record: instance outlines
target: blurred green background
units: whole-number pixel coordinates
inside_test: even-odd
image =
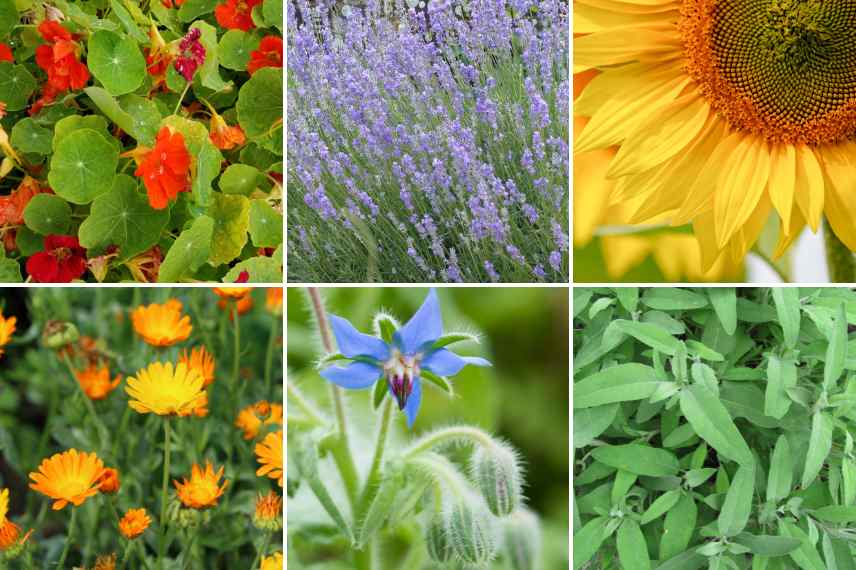
[[[541,516],[545,538],[544,569],[567,568],[569,461],[569,365],[568,288],[442,288],[438,289],[445,331],[469,331],[481,335],[481,346],[463,342],[453,348],[459,354],[484,356],[493,362],[493,368],[467,367],[452,379],[457,394],[452,400],[426,382],[422,406],[412,434],[407,433],[403,414],[396,414],[394,438],[402,441],[438,426],[460,423],[475,424],[508,440],[520,451],[525,462],[528,505]],[[327,414],[329,410],[327,383],[318,374],[313,365],[322,353],[312,317],[308,297],[302,289],[287,289],[287,347],[288,377]],[[427,288],[378,287],[374,288],[321,288],[328,312],[347,318],[361,331],[370,332],[373,315],[382,309],[405,323],[425,299]],[[347,391],[351,414],[357,417],[357,437],[352,445],[359,467],[371,460],[367,453],[360,457],[360,449],[371,450],[376,420],[369,404],[370,390]],[[293,521],[314,515],[302,510],[302,505],[291,500],[288,509]]]

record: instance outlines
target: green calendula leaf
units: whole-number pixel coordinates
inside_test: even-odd
[[[65,200],[58,196],[44,193],[33,196],[28,203],[24,211],[24,221],[28,228],[41,235],[58,234],[67,234],[71,225],[71,208]]]
[[[592,456],[598,461],[607,465],[632,473],[645,476],[658,477],[676,474],[679,468],[679,464],[675,455],[668,451],[640,444],[628,444],[624,445],[610,445],[599,447],[592,451]]]
[[[248,138],[262,137],[282,128],[283,112],[283,100],[281,95],[283,87],[283,72],[281,68],[266,67],[259,70],[241,87],[236,107],[238,116],[238,120]]]
[[[49,155],[52,151],[52,144],[53,134],[50,129],[45,128],[41,126],[34,120],[30,118],[23,118],[16,123],[12,129],[10,141],[13,147],[24,153],[33,153],[43,155]]]
[[[834,424],[832,418],[827,414],[819,410],[814,412],[812,419],[812,423],[808,449],[801,484],[803,488],[807,488],[815,479],[820,472],[831,449],[832,445],[832,437]]]
[[[214,266],[231,261],[239,255],[247,241],[247,233],[249,225],[249,200],[243,196],[214,194],[208,214],[214,221],[214,231],[209,261]]]
[[[597,406],[610,403],[638,400],[650,397],[662,382],[651,367],[636,363],[627,363],[608,368],[585,378],[575,383],[573,403],[575,409]]]
[[[151,207],[145,194],[139,191],[137,180],[121,173],[115,178],[112,189],[107,193],[96,198],[91,207],[90,214],[79,228],[79,239],[82,246],[91,249],[103,248],[110,245],[119,246],[119,260],[123,261],[131,258],[155,245],[169,220],[169,209],[156,210]]]
[[[27,107],[28,103],[30,97],[36,89],[38,84],[33,76],[24,65],[18,65],[8,62],[0,62],[0,102],[5,103],[7,112],[19,111]]]
[[[222,174],[218,183],[221,190],[227,194],[235,194],[250,195],[258,186],[262,177],[261,172],[252,166],[238,163],[230,165]]]
[[[111,95],[117,96],[134,91],[142,84],[146,76],[146,62],[136,42],[130,38],[105,30],[100,30],[91,35],[88,42],[88,57],[87,64],[92,73]]]
[[[622,568],[629,570],[650,570],[651,564],[644,535],[643,535],[638,523],[632,519],[625,519],[619,528],[617,534],[617,547]]]
[[[55,153],[52,158],[48,181],[56,194],[75,204],[87,204],[100,195],[111,189],[118,161],[118,151],[114,145],[97,132],[91,129],[85,128],[74,131],[63,138],[57,145]]]
[[[753,503],[755,475],[755,466],[753,461],[739,466],[722,506],[717,522],[720,535],[727,537],[735,536],[745,528],[748,522]]]
[[[267,201],[259,199],[255,199],[250,201],[249,218],[249,230],[253,245],[257,247],[276,247],[282,243],[283,229],[283,216],[272,207]]]
[[[191,274],[200,268],[207,260],[212,247],[212,240],[214,232],[214,219],[208,216],[201,216],[194,221],[192,225],[181,233],[169,249],[161,265],[158,277],[158,281],[162,283],[177,282],[183,277]]]
[[[788,348],[792,348],[796,345],[800,327],[800,305],[799,290],[793,287],[785,288],[772,288],[772,295],[776,308],[778,318],[784,334],[785,343]]]
[[[751,451],[733,421],[727,410],[714,393],[701,384],[695,384],[682,390],[680,398],[680,408],[684,415],[692,426],[695,432],[722,455],[741,464],[748,464],[754,461]]]
[[[257,34],[234,29],[228,31],[221,37],[218,48],[218,53],[220,57],[220,63],[224,68],[240,71],[244,71],[251,58],[251,52],[258,49],[260,44],[260,38]]]

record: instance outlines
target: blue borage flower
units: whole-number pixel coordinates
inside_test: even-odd
[[[395,399],[398,406],[407,416],[408,427],[412,427],[419,409],[422,394],[421,381],[423,375],[446,377],[455,375],[466,365],[491,366],[490,362],[480,357],[462,357],[443,347],[452,342],[472,338],[468,335],[443,335],[442,318],[436,291],[432,289],[419,309],[405,325],[392,332],[389,341],[359,332],[348,320],[331,314],[330,319],[332,328],[340,353],[334,357],[353,360],[345,366],[331,366],[320,371],[321,376],[339,386],[349,389],[359,389],[368,388],[384,377],[389,392]],[[392,328],[394,321],[386,316],[386,324]]]

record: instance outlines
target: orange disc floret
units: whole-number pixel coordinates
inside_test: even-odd
[[[147,529],[151,522],[151,520],[144,508],[138,508],[136,509],[129,509],[119,521],[119,532],[127,539],[133,539],[141,535]]]
[[[100,480],[99,489],[102,493],[111,494],[117,493],[120,488],[120,477],[117,469],[107,467],[109,468],[105,468],[104,472]]]
[[[257,456],[257,460],[261,466],[256,472],[257,476],[267,476],[272,479],[276,479],[281,488],[283,485],[283,442],[282,444],[283,431],[281,430],[269,434],[259,443],[255,444],[255,453]]]
[[[182,484],[175,480],[173,481],[179,499],[186,508],[204,509],[216,506],[219,498],[224,492],[228,483],[226,479],[220,486],[220,480],[224,472],[223,466],[215,473],[212,464],[208,461],[204,470],[197,464],[193,464],[190,479],[184,478]]]
[[[98,493],[100,482],[105,470],[102,460],[94,453],[79,452],[75,449],[70,449],[43,460],[36,471],[29,474],[31,488],[55,500],[52,508],[59,511],[69,503],[79,507],[88,498]]]
[[[252,11],[255,6],[262,3],[262,0],[227,0],[219,4],[215,9],[215,16],[221,27],[228,29],[238,29],[246,32],[256,27],[252,19]]]
[[[204,382],[204,386],[207,387],[215,380],[215,361],[213,355],[205,349],[205,346],[194,347],[188,355],[187,349],[183,350],[179,358],[179,363],[184,363],[191,369],[198,371],[202,377]]]
[[[142,337],[145,342],[154,346],[168,346],[187,339],[192,331],[192,327],[189,316],[182,315],[183,304],[174,298],[163,304],[153,304],[138,307],[132,311],[131,318],[135,332]]]
[[[83,390],[90,399],[95,400],[101,400],[106,398],[121,382],[121,376],[117,375],[111,382],[109,368],[105,365],[100,365],[92,363],[86,369],[76,372],[76,377]]]
[[[5,319],[0,312],[0,356],[2,356],[4,352],[3,348],[10,340],[16,328],[16,317],[12,316]]]
[[[145,369],[139,370],[135,377],[128,377],[126,391],[131,398],[128,405],[138,413],[147,414],[187,416],[194,414],[198,408],[207,408],[207,393],[204,389],[204,380],[198,371],[190,369],[183,362],[174,367],[172,363],[154,362]]]
[[[139,160],[135,175],[142,178],[147,191],[150,206],[155,209],[163,209],[167,207],[170,201],[176,198],[179,192],[189,191],[191,186],[190,176],[191,164],[191,157],[186,147],[183,135],[167,126],[163,126],[158,133],[154,148],[150,149],[143,147],[131,152]]]

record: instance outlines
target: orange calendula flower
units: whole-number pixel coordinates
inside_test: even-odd
[[[9,490],[4,488],[0,492],[0,552],[6,551],[14,547],[22,546],[27,540],[32,532],[32,530],[22,537],[20,535],[21,530],[19,526],[7,518],[9,502]]]
[[[220,486],[220,479],[225,471],[223,466],[215,473],[212,464],[208,461],[204,470],[194,463],[190,479],[184,478],[183,483],[173,480],[177,492],[178,498],[185,507],[196,509],[204,509],[216,506],[219,498],[223,493],[228,483],[226,479]]]
[[[195,413],[196,409],[207,407],[207,393],[204,389],[204,380],[198,371],[190,368],[183,362],[174,367],[172,363],[154,362],[145,369],[138,371],[136,377],[128,377],[126,391],[132,398],[129,402],[129,406],[139,413],[154,413],[158,415],[169,415],[188,416]]]
[[[122,535],[129,540],[138,537],[147,529],[151,522],[151,520],[144,508],[129,509],[119,521],[119,530]]]
[[[232,303],[235,302],[234,306],[239,316],[244,314],[251,310],[254,305],[253,299],[251,295],[245,295],[247,296],[241,297],[234,301],[225,299],[218,300],[218,306],[220,309],[228,312],[230,321],[234,319],[234,312],[232,308]]]
[[[283,554],[280,552],[276,552],[271,556],[263,558],[261,562],[260,570],[283,570]]]
[[[197,370],[204,380],[204,386],[207,387],[215,380],[215,361],[213,355],[205,349],[205,346],[194,347],[188,355],[187,349],[183,350],[179,358],[179,363],[185,363],[189,369]]]
[[[99,365],[92,363],[86,369],[76,372],[76,377],[86,395],[93,400],[101,400],[106,398],[121,382],[121,376],[117,375],[111,382],[109,368],[105,365]]]
[[[104,469],[104,472],[100,480],[99,489],[102,493],[111,494],[117,493],[120,488],[120,479],[118,469],[108,467]]]
[[[257,460],[261,466],[256,472],[257,476],[267,476],[272,479],[277,479],[280,487],[283,487],[283,442],[282,444],[283,431],[281,430],[269,434],[259,443],[255,444],[255,453],[257,456]]]
[[[31,488],[55,500],[52,508],[59,511],[69,503],[79,507],[88,498],[93,496],[99,492],[99,486],[105,470],[102,460],[94,453],[79,452],[75,449],[70,449],[43,460],[36,471],[29,474]]]
[[[216,287],[212,289],[221,299],[238,300],[248,295],[253,289],[253,287]]]
[[[281,405],[277,404],[270,404],[264,400],[246,407],[241,410],[236,418],[235,425],[243,431],[243,436],[245,440],[253,439],[258,436],[259,431],[262,426],[273,425],[283,425],[283,420],[282,413],[283,409]]]
[[[10,340],[16,328],[16,317],[12,316],[5,319],[0,312],[0,357],[5,353],[3,348]]]
[[[271,490],[267,495],[259,495],[256,502],[253,520],[255,526],[260,529],[272,531],[278,530],[282,528],[282,516],[283,500],[277,493]]]
[[[266,36],[261,41],[258,49],[250,52],[250,60],[247,65],[247,71],[251,75],[260,69],[266,67],[270,67],[283,68],[283,39],[277,36]]]
[[[212,113],[210,125],[210,133],[209,137],[212,143],[218,148],[222,150],[228,150],[243,145],[246,141],[246,137],[244,132],[240,126],[229,126],[223,118],[218,114]]]
[[[192,331],[192,327],[189,316],[182,315],[183,304],[174,298],[163,304],[153,304],[138,307],[132,311],[131,316],[134,329],[148,344],[155,346],[168,346],[187,339]]]
[[[170,127],[164,126],[158,132],[154,148],[140,147],[122,155],[132,157],[139,163],[134,175],[142,178],[147,191],[150,206],[155,209],[163,209],[167,207],[170,201],[175,199],[179,192],[185,192],[190,191],[191,185],[190,175],[191,167],[191,157],[186,147],[183,135]]]
[[[102,555],[98,556],[92,570],[115,570],[117,558],[115,553],[108,555]]]
[[[256,27],[252,19],[252,11],[255,6],[262,3],[263,0],[226,0],[215,8],[215,16],[221,27],[228,29],[238,29],[246,32]]]
[[[275,315],[282,315],[283,305],[283,288],[268,288],[266,291],[266,309],[271,313]]]

